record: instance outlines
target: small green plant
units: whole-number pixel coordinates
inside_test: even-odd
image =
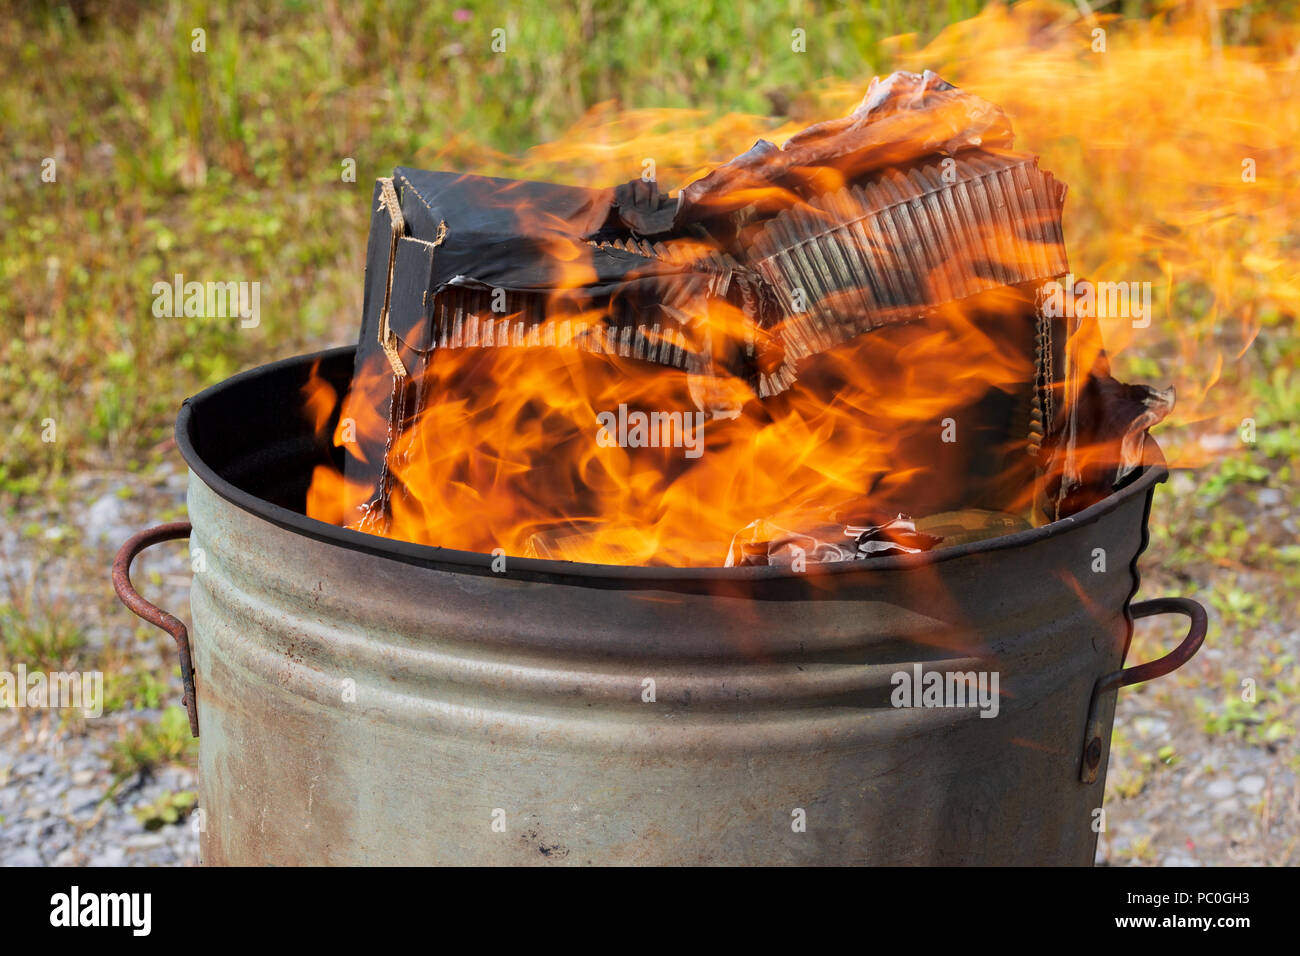
[[[1256,702],[1244,701],[1234,694],[1229,694],[1221,708],[1213,708],[1200,699],[1196,704],[1201,712],[1204,730],[1207,734],[1218,735],[1228,734],[1238,736],[1250,744],[1272,748],[1284,740],[1295,736],[1295,729],[1282,718],[1275,715],[1268,700],[1262,697]]]
[[[1113,795],[1120,799],[1130,799],[1140,794],[1145,787],[1148,779],[1149,759],[1144,760],[1134,752],[1134,747],[1122,729],[1117,727],[1114,731],[1110,753],[1110,767],[1107,780],[1107,796]]]
[[[197,793],[188,790],[176,792],[167,791],[162,794],[151,804],[136,807],[132,812],[146,830],[158,830],[165,826],[182,822],[194,808],[197,802]]]
[[[1131,861],[1139,863],[1154,861],[1155,851],[1152,842],[1152,838],[1148,835],[1143,835],[1134,838],[1127,849],[1126,854]]]
[[[1206,733],[1213,736],[1228,734],[1238,734],[1245,736],[1247,732],[1263,722],[1257,703],[1242,700],[1238,696],[1230,694],[1225,700],[1221,708],[1215,709],[1206,705],[1202,701],[1198,701],[1198,705],[1202,712],[1203,727]]]
[[[157,724],[142,724],[128,732],[112,746],[111,767],[115,776],[105,797],[113,795],[124,781],[135,775],[149,773],[155,768],[169,764],[183,763],[197,751],[197,743],[191,735],[186,710],[174,705],[166,708]]]
[[[1265,375],[1260,375],[1251,381],[1251,393],[1260,403],[1258,445],[1265,454],[1293,460],[1300,447],[1300,375],[1285,364],[1278,363]]]
[[[1269,718],[1264,723],[1262,729],[1258,735],[1258,741],[1266,745],[1273,745],[1295,736],[1295,728],[1283,720]]]
[[[30,669],[58,670],[73,661],[85,644],[84,634],[63,614],[25,613],[10,604],[0,607],[0,657],[6,664],[20,662]]]
[[[1240,484],[1251,484],[1268,480],[1271,473],[1265,465],[1244,454],[1239,454],[1223,459],[1216,470],[1208,473],[1202,480],[1198,489],[1198,494],[1207,505],[1219,502],[1230,488]]]
[[[1208,594],[1210,602],[1228,624],[1239,624],[1245,627],[1257,627],[1268,610],[1266,603],[1256,594],[1235,586],[1217,587]]]
[[[153,672],[145,669],[129,669],[105,674],[104,709],[107,713],[129,709],[138,710],[157,710],[168,693],[168,685]]]

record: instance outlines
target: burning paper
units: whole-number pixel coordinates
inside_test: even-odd
[[[729,549],[725,566],[765,565],[789,567],[797,571],[803,570],[810,564],[841,562],[880,556],[917,553],[935,547],[942,539],[919,531],[910,517],[902,514],[877,524],[857,525],[826,521],[814,513],[757,520],[738,532]]]

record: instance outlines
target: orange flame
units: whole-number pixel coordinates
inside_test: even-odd
[[[960,487],[966,505],[1034,515],[1034,460],[1023,436],[941,436],[945,421],[964,428],[991,399],[1018,415],[1034,370],[1023,345],[1016,291],[992,289],[906,325],[887,325],[821,353],[786,393],[755,403],[750,383],[719,373],[710,386],[744,409],[738,417],[698,421],[689,373],[573,346],[437,350],[406,384],[420,410],[387,451],[394,487],[386,525],[368,523],[361,510],[379,489],[319,467],[307,500],[308,515],[402,539],[480,552],[549,555],[549,541],[567,559],[626,564],[719,564],[733,535],[751,521],[800,505],[916,512]],[[913,52],[899,38],[899,66],[930,69],[1007,110],[1022,140],[1072,191],[1065,232],[1076,274],[1153,285],[1154,315],[1099,317],[1107,352],[1158,356],[1180,393],[1172,426],[1235,428],[1243,397],[1211,387],[1259,334],[1264,314],[1294,315],[1300,302],[1300,253],[1288,237],[1300,210],[1295,142],[1300,141],[1295,26],[1279,28],[1272,47],[1232,47],[1217,39],[1212,8],[1185,8],[1148,23],[1125,24],[1112,17],[1067,15],[1056,5],[1030,2],[1009,9],[995,5]],[[535,148],[524,162],[486,171],[612,183],[639,173],[644,157],[654,157],[661,182],[692,183],[759,135],[783,143],[801,128],[736,114],[710,121],[691,111],[614,111],[602,103],[556,142]],[[395,383],[383,356],[357,371],[332,440],[359,459],[390,431],[384,414]],[[592,279],[591,248],[557,232],[552,253],[560,274],[554,304]],[[750,317],[713,300],[695,317],[716,341],[738,343],[755,332]],[[337,397],[316,379],[305,399],[318,432],[328,426]],[[827,86],[812,95],[822,115],[839,113],[862,89]],[[753,186],[728,194],[741,205],[788,200],[775,186]],[[604,442],[601,421],[624,429],[646,415],[641,441]],[[1099,357],[1097,339],[1070,343],[1084,369]],[[565,329],[600,321],[566,301]],[[1078,461],[1088,468],[1113,449],[1081,447]],[[1182,441],[1176,463],[1195,463],[1198,446]],[[917,139],[945,136],[933,128],[914,131]],[[1235,319],[1235,342],[1219,326]],[[715,251],[706,244],[688,254],[703,257]],[[1236,255],[1244,231],[1251,251]]]

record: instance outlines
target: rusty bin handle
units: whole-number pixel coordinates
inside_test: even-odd
[[[183,703],[186,708],[193,738],[199,736],[197,706],[190,643],[187,629],[179,619],[149,602],[135,590],[130,579],[130,566],[135,557],[146,548],[165,541],[189,537],[192,531],[191,522],[179,521],[160,525],[137,533],[127,540],[118,551],[112,569],[112,579],[115,592],[124,605],[139,617],[169,633],[177,644],[184,692]]]
[[[1130,606],[1131,617],[1135,620],[1165,613],[1181,613],[1191,619],[1188,634],[1176,648],[1165,656],[1143,664],[1118,670],[1100,677],[1095,684],[1091,698],[1085,734],[1080,776],[1082,783],[1091,783],[1096,780],[1101,759],[1103,731],[1098,714],[1098,708],[1102,695],[1110,691],[1163,676],[1177,669],[1196,654],[1207,634],[1208,620],[1206,610],[1197,602],[1188,598],[1166,597],[1146,601]]]

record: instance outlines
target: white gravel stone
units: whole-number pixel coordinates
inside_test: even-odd
[[[5,853],[3,859],[3,865],[11,867],[35,867],[44,865],[44,861],[36,849],[24,846]]]
[[[1250,796],[1256,796],[1260,794],[1266,785],[1266,781],[1264,777],[1257,775],[1249,775],[1241,779],[1238,784],[1238,788],[1241,792]]]
[[[166,846],[165,838],[159,834],[146,832],[128,837],[125,841],[125,845],[129,848],[137,850],[152,850]]]
[[[96,500],[85,513],[82,523],[85,540],[92,544],[119,543],[131,534],[125,511],[123,499],[114,491],[110,491]]]
[[[103,791],[93,788],[74,788],[69,790],[65,798],[68,811],[74,813],[84,813],[93,812],[97,803],[103,795]]]
[[[123,866],[126,861],[125,852],[121,846],[111,844],[106,846],[89,861],[88,865],[92,866],[113,867]]]
[[[1206,789],[1206,795],[1213,800],[1221,800],[1232,796],[1236,791],[1236,786],[1232,780],[1220,779],[1212,782]]]
[[[1142,737],[1162,737],[1168,733],[1169,726],[1167,721],[1158,718],[1142,717],[1134,722],[1135,728]]]

